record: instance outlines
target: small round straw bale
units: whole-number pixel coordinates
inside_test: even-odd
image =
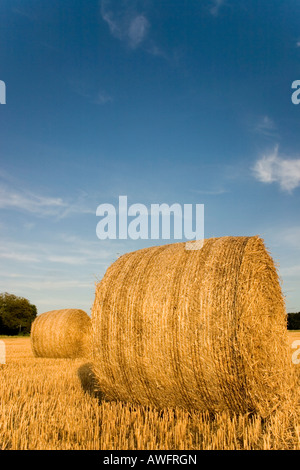
[[[88,346],[90,334],[91,320],[87,313],[79,309],[64,309],[60,310],[55,310],[43,313],[37,316],[32,325],[31,330],[31,344],[33,353],[37,357],[60,358],[72,358],[83,357],[88,354]]]
[[[185,242],[147,248],[123,255],[108,268],[101,282],[97,285],[92,314],[93,368],[100,388],[107,398],[154,405],[160,408],[170,406],[214,412],[229,410],[233,412],[258,412],[265,417],[286,400],[294,386],[290,352],[288,348],[285,306],[275,265],[261,238],[256,237],[224,237],[205,240],[202,249],[186,249]]]

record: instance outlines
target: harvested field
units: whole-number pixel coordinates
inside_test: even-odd
[[[179,409],[169,409],[159,412],[153,407],[133,406],[120,402],[105,402],[83,379],[83,375],[87,380],[89,367],[84,359],[57,359],[37,358],[33,356],[29,338],[7,337],[0,337],[6,346],[7,360],[5,365],[0,365],[0,449],[21,450],[25,449],[38,450],[48,449],[53,450],[140,450],[144,449],[157,450],[201,450],[239,450],[266,450],[300,449],[300,427],[299,414],[276,412],[268,419],[262,420],[258,415],[218,413],[212,417],[205,413],[194,412],[190,413]],[[292,335],[293,339],[300,339],[300,332]]]

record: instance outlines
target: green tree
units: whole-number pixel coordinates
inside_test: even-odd
[[[31,324],[35,318],[37,314],[36,306],[31,304],[27,299],[22,297],[18,297],[12,294],[6,293],[2,293],[0,296],[0,334],[4,334],[13,335],[22,333],[26,334],[30,333]]]
[[[288,313],[288,329],[291,330],[300,330],[300,312],[296,312],[298,313]]]

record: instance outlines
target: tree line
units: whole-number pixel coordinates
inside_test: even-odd
[[[20,297],[6,292],[1,294],[0,295],[0,335],[7,335],[30,334],[31,325],[37,315],[37,310],[36,306],[31,304],[26,298]]]
[[[287,324],[289,330],[300,330],[300,312],[296,312],[298,313],[288,313]]]
[[[5,292],[5,293],[0,294],[0,335],[7,335],[30,334],[31,325],[37,315],[37,310],[36,306],[31,304],[26,298],[16,296]],[[288,330],[300,330],[300,312],[295,313],[287,313],[287,326]]]

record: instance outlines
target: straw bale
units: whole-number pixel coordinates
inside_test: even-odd
[[[31,344],[33,353],[37,357],[62,358],[73,358],[87,356],[88,354],[90,329],[91,327],[91,319],[85,311],[78,309],[63,309],[59,310],[55,310],[43,313],[37,316],[32,325],[31,330]]]
[[[155,405],[160,408],[169,406],[213,412],[229,410],[233,412],[258,412],[265,417],[289,398],[293,388],[293,375],[288,347],[285,305],[276,267],[261,238],[256,237],[226,237],[206,239],[199,250],[186,249],[185,242],[147,248],[123,255],[109,267],[101,282],[97,285],[92,314],[93,369],[101,390],[108,399]]]

